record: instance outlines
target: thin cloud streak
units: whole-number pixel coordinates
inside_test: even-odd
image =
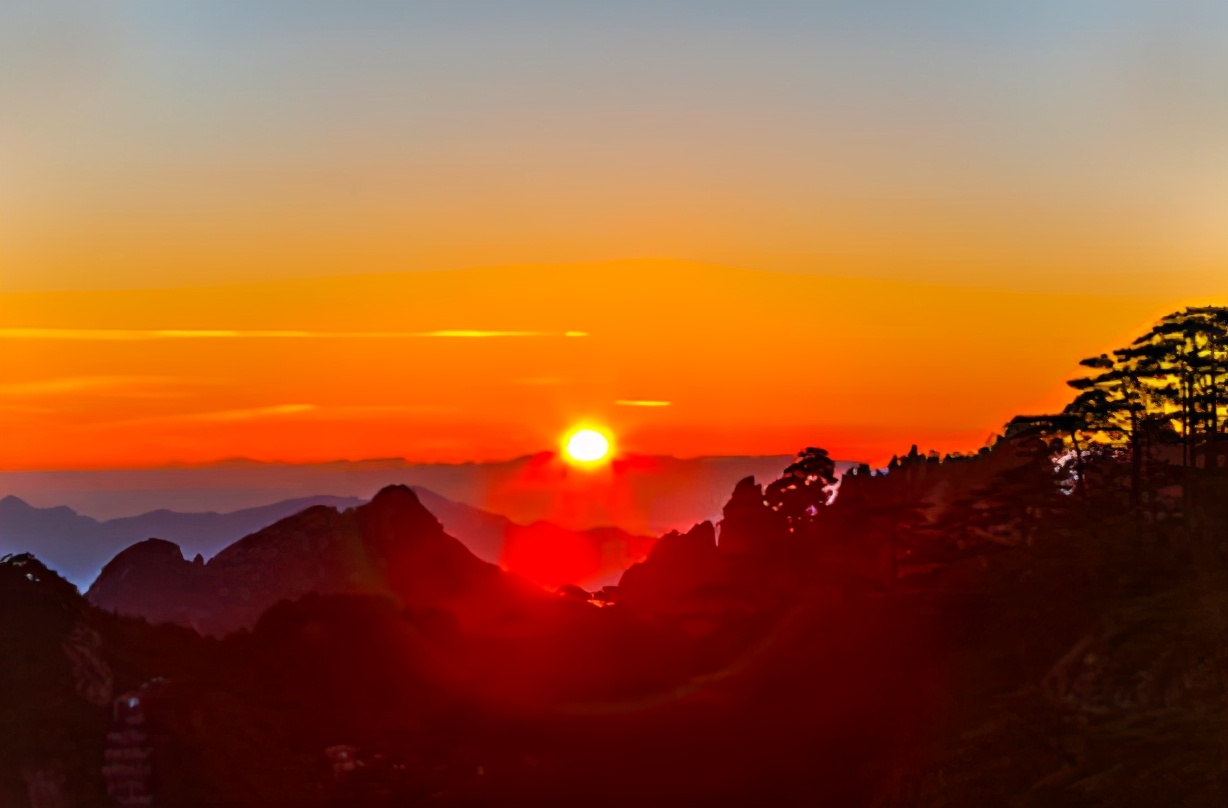
[[[188,413],[104,422],[86,425],[86,429],[103,429],[134,426],[192,423],[234,423],[264,418],[303,414],[317,410],[317,405],[309,404],[284,404],[254,408]]]
[[[64,377],[6,384],[0,385],[0,396],[19,397],[39,397],[83,393],[95,393],[141,397],[162,397],[175,395],[166,391],[154,391],[147,388],[158,387],[207,384],[206,380],[183,377],[159,376],[104,376]]]
[[[223,422],[241,421],[273,416],[291,415],[313,411],[317,409],[317,405],[307,404],[285,404],[258,408],[207,412],[176,416],[180,421]]]
[[[208,423],[231,423],[287,416],[301,416],[317,420],[346,419],[413,414],[440,414],[453,412],[454,408],[440,405],[420,404],[332,405],[325,406],[302,403],[294,403],[242,409],[173,414],[91,424],[85,428],[96,429],[150,425]]]
[[[455,412],[455,408],[450,406],[423,404],[419,405],[401,404],[377,404],[375,405],[342,405],[319,407],[313,409],[313,417],[318,417],[322,419],[357,416],[370,416],[412,414],[443,414]]]
[[[586,332],[576,331],[563,332],[487,330],[442,330],[418,332],[381,331],[363,332],[326,332],[287,330],[160,329],[153,330],[117,329],[24,328],[0,328],[0,339],[23,340],[133,341],[179,339],[390,339],[413,338],[513,338],[536,337],[576,338],[589,336]]]
[[[646,407],[650,408],[657,407],[667,407],[672,405],[672,401],[662,400],[629,400],[621,399],[614,402],[617,406],[640,407]]]

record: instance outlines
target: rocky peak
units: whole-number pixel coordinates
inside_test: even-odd
[[[738,483],[723,510],[723,517],[719,525],[719,548],[724,553],[737,553],[750,551],[781,536],[784,532],[784,518],[766,504],[762,487],[756,483],[753,477],[747,477]]]
[[[414,491],[405,485],[391,485],[380,490],[368,504],[358,507],[355,512],[364,529],[383,533],[393,529],[397,534],[417,536],[443,535],[443,527],[436,517],[423,505]]]
[[[261,612],[279,600],[297,598],[310,592],[392,594],[407,605],[436,607],[473,595],[500,590],[498,569],[476,558],[464,545],[450,536],[409,487],[398,485],[383,488],[368,504],[342,511],[326,506],[312,506],[231,544],[204,564],[203,559],[185,560],[177,545],[159,540],[144,541],[120,553],[103,571],[88,594],[92,602],[105,608],[158,620],[169,620],[217,634],[252,625]]]
[[[184,558],[179,545],[160,539],[152,538],[137,543],[125,549],[104,566],[98,577],[88,590],[87,597],[94,604],[108,610],[129,614],[138,614],[154,622],[186,622],[178,603],[183,593],[195,589],[204,568],[194,566]]]
[[[172,542],[156,538],[150,538],[130,546],[122,551],[104,566],[95,584],[106,580],[126,577],[134,570],[138,570],[144,575],[156,575],[164,573],[179,573],[188,563],[185,559],[179,546]],[[89,590],[93,592],[94,586]]]
[[[181,549],[176,543],[157,538],[150,538],[132,545],[119,553],[107,566],[119,563],[150,559],[162,559],[174,561],[183,561],[184,557]]]
[[[670,610],[681,608],[679,604],[693,599],[696,591],[713,582],[723,580],[726,572],[726,556],[717,550],[715,529],[711,522],[705,521],[694,526],[686,533],[671,532],[658,541],[645,561],[632,566],[623,574],[618,587],[618,601],[631,608],[664,609]]]

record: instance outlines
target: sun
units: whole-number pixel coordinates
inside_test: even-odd
[[[600,431],[590,428],[582,428],[569,433],[564,440],[564,451],[567,458],[573,463],[586,465],[599,463],[608,457],[610,450],[610,439]]]

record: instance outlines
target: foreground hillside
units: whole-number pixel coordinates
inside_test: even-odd
[[[157,777],[145,786],[173,805],[329,805],[575,799],[637,804],[648,797],[727,804],[798,802],[861,805],[1219,805],[1228,794],[1225,673],[1228,668],[1223,500],[1199,507],[1206,532],[1192,532],[1182,514],[1140,525],[1104,492],[1085,501],[1060,493],[1028,502],[1037,517],[1024,537],[1007,517],[980,542],[939,541],[929,520],[900,520],[894,531],[901,546],[927,539],[938,563],[901,550],[898,574],[887,579],[866,534],[835,535],[816,557],[764,501],[767,492],[747,481],[729,502],[717,536],[710,525],[665,538],[643,566],[632,569],[604,607],[568,591],[550,596],[478,560],[448,539],[407,489],[387,490],[365,511],[307,513],[321,535],[350,536],[330,564],[362,548],[364,586],[275,603],[249,629],[220,640],[99,611],[34,559],[12,556],[2,566],[5,724],[0,760],[4,804],[20,804],[40,788],[64,793],[72,804],[101,804],[109,781],[102,771],[115,732],[112,702],[138,698],[152,728],[143,743]],[[825,514],[832,526],[929,490],[984,463],[1019,471],[1028,458],[1017,443],[1001,445],[1012,460],[916,461],[863,483],[856,514]],[[177,583],[167,580],[165,603],[175,603]]]

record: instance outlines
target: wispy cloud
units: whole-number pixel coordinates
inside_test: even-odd
[[[0,339],[27,340],[131,341],[171,339],[220,339],[250,337],[281,338],[294,338],[311,337],[311,332],[287,331],[251,331],[168,329],[160,330],[96,329],[45,328],[0,328]]]
[[[181,396],[182,392],[169,391],[165,387],[207,384],[208,380],[187,377],[98,375],[50,378],[31,381],[0,384],[0,397],[44,397],[75,394],[95,394],[159,398]]]
[[[366,419],[411,414],[424,415],[447,413],[454,411],[453,407],[431,404],[384,404],[322,405],[302,403],[291,403],[249,408],[168,414],[89,424],[85,429],[104,429],[133,426],[191,424],[232,423],[293,416],[317,420],[337,420]]]
[[[586,336],[580,332],[566,332],[562,334],[555,332],[525,331],[493,331],[471,330],[443,330],[438,331],[415,333],[399,333],[377,334],[375,336],[402,337],[430,337],[453,338],[488,338],[511,337],[561,337]]]
[[[358,405],[333,405],[314,408],[313,414],[322,418],[364,416],[373,416],[407,414],[437,414],[454,412],[455,408],[450,406],[426,404],[360,404]]]
[[[229,410],[187,414],[170,417],[176,420],[194,422],[223,422],[246,421],[260,418],[299,414],[316,410],[318,406],[310,404],[284,404],[255,408]]]
[[[181,413],[129,419],[91,424],[85,427],[91,429],[101,429],[147,425],[209,423],[230,423],[303,414],[320,409],[314,404],[281,404],[253,408]]]
[[[161,329],[84,329],[62,328],[0,328],[0,339],[21,340],[133,341],[187,339],[388,339],[411,338],[515,338],[538,337],[575,338],[588,336],[587,332],[575,331],[560,332],[540,331],[478,330],[459,329],[412,332],[390,331],[339,332],[288,330]]]
[[[619,406],[640,407],[665,407],[670,406],[673,402],[666,400],[636,400],[620,399],[615,401],[615,404]]]

